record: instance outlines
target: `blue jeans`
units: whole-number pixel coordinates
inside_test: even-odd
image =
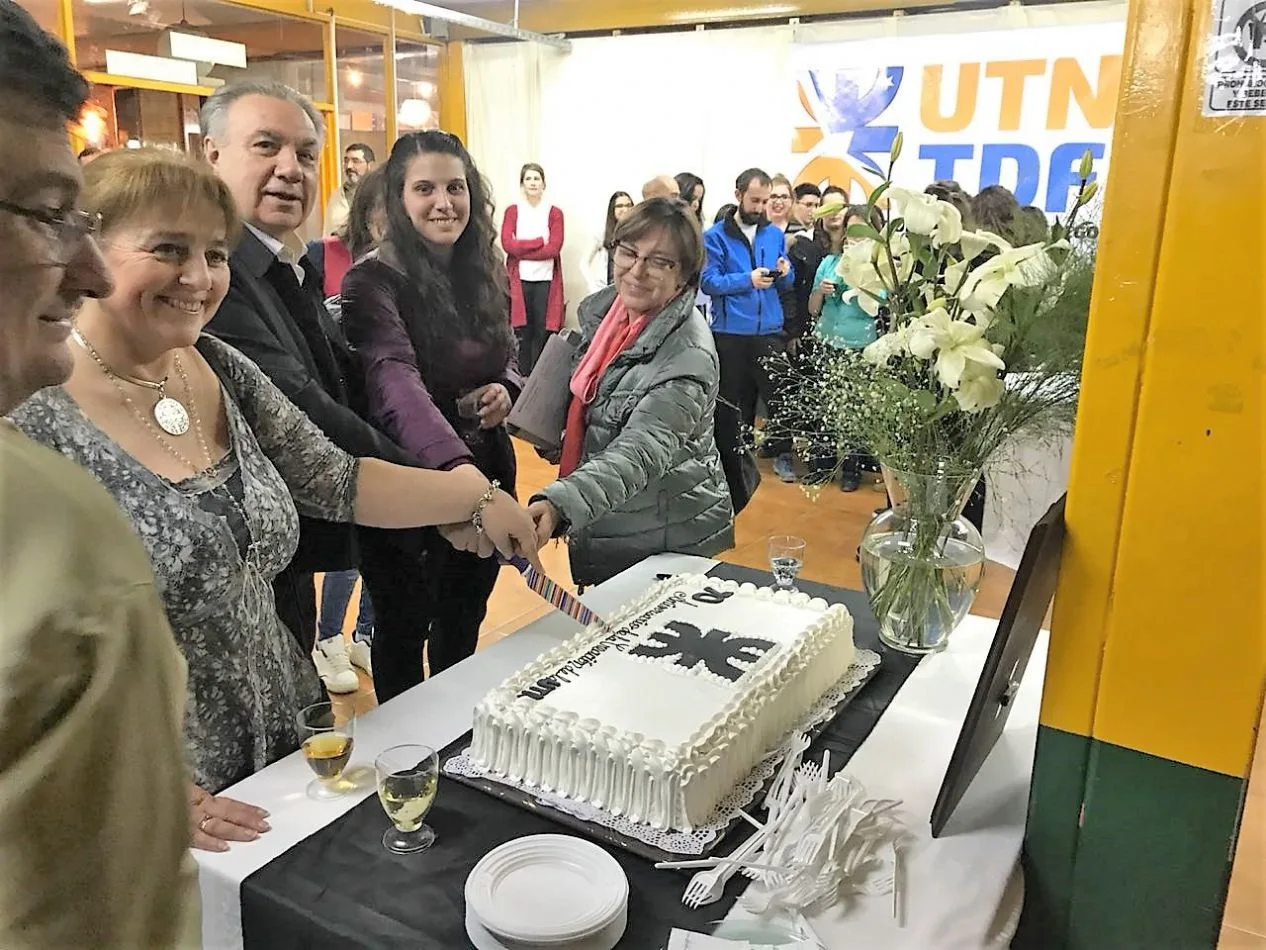
[[[324,574],[318,630],[318,639],[326,639],[341,635],[346,613],[358,575],[357,570],[339,571]],[[357,641],[372,642],[374,627],[374,617],[372,605],[366,585],[362,584],[357,621],[354,636]]]

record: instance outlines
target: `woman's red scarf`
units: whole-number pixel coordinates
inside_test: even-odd
[[[572,397],[569,403],[560,462],[560,477],[566,477],[578,468],[582,457],[587,424],[587,408],[595,397],[601,378],[614,359],[633,344],[642,330],[651,319],[651,315],[631,316],[618,294],[601,323],[590,346],[574,372],[570,385]]]

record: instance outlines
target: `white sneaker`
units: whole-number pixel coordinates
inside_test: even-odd
[[[333,694],[344,694],[356,692],[359,688],[359,678],[351,666],[345,640],[341,635],[319,640],[312,655],[318,673],[328,691]]]
[[[371,657],[371,644],[360,640],[353,640],[348,649],[348,653],[351,664],[372,676]]]

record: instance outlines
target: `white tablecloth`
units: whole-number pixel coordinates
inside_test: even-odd
[[[955,634],[948,651],[919,664],[847,769],[877,795],[905,799],[905,819],[921,840],[909,851],[906,927],[898,931],[891,922],[889,899],[877,899],[851,907],[846,915],[829,913],[813,922],[830,948],[981,948],[1019,851],[1023,833],[1045,654],[1045,637],[1034,654],[1004,736],[959,807],[946,837],[932,842],[927,819],[996,623],[971,616]],[[372,789],[327,803],[310,800],[304,792],[312,773],[297,752],[226,790],[225,794],[270,810],[272,831],[250,844],[236,845],[227,853],[196,852],[203,905],[203,937],[206,950],[235,950],[242,947],[239,886],[250,875],[372,794]],[[441,749],[470,728],[472,708],[482,695],[517,670],[578,631],[573,621],[555,612],[376,709],[358,720],[353,765],[370,762],[379,749],[413,741]],[[706,572],[718,563],[709,559],[669,555],[651,558],[585,594],[583,602],[602,616],[647,590],[657,573]]]

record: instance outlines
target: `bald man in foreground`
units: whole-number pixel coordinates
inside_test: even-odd
[[[643,200],[659,197],[680,198],[680,190],[676,181],[672,176],[662,175],[654,178],[644,185],[642,191]]]

